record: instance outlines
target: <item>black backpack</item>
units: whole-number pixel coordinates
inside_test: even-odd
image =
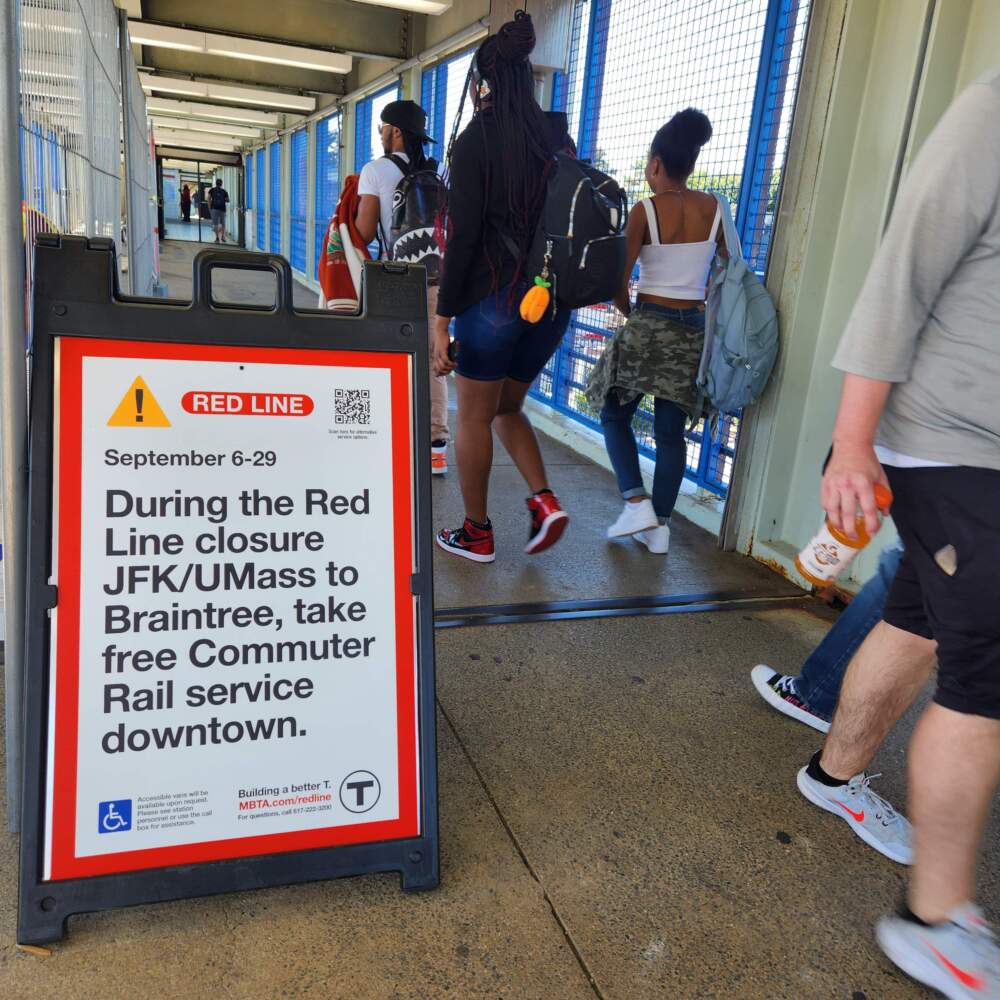
[[[437,162],[431,159],[420,169],[414,171],[408,162],[400,157],[393,155],[388,157],[404,173],[394,190],[388,246],[389,256],[396,261],[422,265],[426,268],[428,284],[436,284],[440,277],[442,252],[438,242],[438,219],[445,203],[446,191],[444,183],[437,171]]]
[[[547,263],[554,302],[573,309],[611,300],[621,290],[626,256],[624,231],[627,218],[627,195],[614,179],[591,165],[567,153],[555,153],[555,161],[549,176],[542,214],[526,264],[526,277],[541,275]],[[508,238],[508,248],[517,251]]]

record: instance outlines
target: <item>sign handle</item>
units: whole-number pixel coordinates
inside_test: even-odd
[[[277,281],[277,296],[274,308],[266,311],[293,312],[292,274],[289,262],[279,255],[239,251],[221,251],[206,249],[196,255],[194,263],[194,285],[193,304],[213,309],[226,308],[255,308],[248,304],[214,302],[212,294],[212,272],[217,269],[225,269],[265,272],[273,273]]]

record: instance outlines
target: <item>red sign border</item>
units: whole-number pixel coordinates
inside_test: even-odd
[[[75,338],[59,339],[58,514],[58,630],[55,663],[56,703],[52,798],[52,845],[49,881],[102,875],[321,848],[374,843],[419,836],[414,600],[410,585],[414,559],[413,532],[415,472],[413,461],[411,360],[406,354],[262,347],[236,347]],[[251,362],[347,368],[384,368],[390,372],[391,420],[394,510],[397,728],[400,815],[397,819],[275,834],[267,834],[81,857],[76,855],[80,610],[82,458],[82,374],[84,357],[166,360]]]

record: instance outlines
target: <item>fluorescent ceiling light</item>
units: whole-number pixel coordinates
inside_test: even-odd
[[[208,97],[208,88],[206,84],[201,84],[191,80],[172,78],[149,74],[139,73],[140,82],[144,91],[156,90],[160,92],[200,97]]]
[[[205,122],[189,118],[175,118],[155,116],[151,119],[155,127],[166,128],[178,128],[233,137],[248,138],[262,138],[262,129],[214,122]]]
[[[205,52],[205,35],[201,33],[130,20],[129,25],[129,36],[131,43],[191,52]]]
[[[350,55],[305,47],[167,26],[141,21],[129,20],[129,35],[132,43],[199,53],[340,74],[347,74],[352,70],[353,60]]]
[[[157,146],[172,146],[185,149],[206,149],[214,153],[236,153],[240,147],[238,143],[234,143],[205,138],[197,133],[181,132],[157,132],[155,140]]]
[[[280,114],[253,110],[227,107],[201,103],[180,101],[166,98],[149,97],[147,101],[147,110],[152,114],[182,115],[188,117],[252,125],[264,128],[278,129],[282,123]]]
[[[173,129],[154,126],[155,139],[157,143],[191,144],[207,148],[234,150],[240,148],[241,144],[240,140],[233,137],[215,136],[184,129]]]
[[[358,2],[432,15],[439,15],[452,8],[452,0],[358,0]]]
[[[242,85],[237,86],[202,80],[189,80],[167,77],[157,74],[139,73],[141,87],[147,92],[153,91],[205,98],[241,104],[276,107],[301,112],[309,113],[316,109],[316,98],[290,94]]]

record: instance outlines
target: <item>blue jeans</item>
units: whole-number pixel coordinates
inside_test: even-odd
[[[674,403],[666,399],[654,398],[653,428],[656,452],[652,499],[655,512],[661,520],[668,519],[672,514],[686,469],[687,453],[685,434],[687,414]],[[632,428],[632,420],[641,402],[641,397],[628,404],[621,404],[613,388],[606,398],[600,417],[607,450],[622,497],[627,500],[647,495],[640,470],[637,442]],[[678,309],[640,304],[637,308],[645,308],[687,325],[700,327],[704,322],[704,312],[700,309]]]
[[[795,682],[796,692],[814,713],[829,721],[835,710],[843,678],[848,666],[856,651],[882,617],[888,593],[903,554],[903,547],[897,542],[882,551],[876,572],[843,612],[822,641],[804,663]]]

